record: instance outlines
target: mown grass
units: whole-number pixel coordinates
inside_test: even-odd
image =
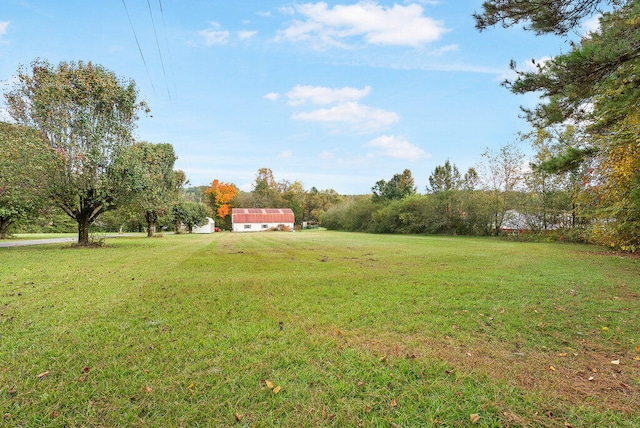
[[[168,235],[158,240],[138,237],[110,239],[106,248],[70,248],[68,244],[0,249],[0,426],[405,426],[640,426],[640,269],[637,259],[604,252],[595,247],[560,244],[513,243],[490,239],[373,235],[314,231],[298,233]]]

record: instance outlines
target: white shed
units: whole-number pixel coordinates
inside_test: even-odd
[[[213,233],[215,230],[215,223],[213,219],[208,217],[207,218],[207,223],[203,225],[194,227],[192,230],[192,233],[204,234]]]

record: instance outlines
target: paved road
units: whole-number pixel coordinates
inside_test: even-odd
[[[24,240],[0,241],[0,248],[5,247],[11,247],[26,246],[44,244],[62,243],[69,242],[77,242],[77,237],[64,237],[60,238],[50,238],[44,239]],[[131,236],[125,234],[123,235],[114,235],[106,236],[106,238],[112,238],[116,237]]]

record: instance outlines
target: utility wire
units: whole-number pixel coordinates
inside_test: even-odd
[[[133,25],[125,0],[122,0],[123,5],[125,10],[132,30],[138,49],[144,65],[153,90],[155,94],[155,86],[151,77],[151,74],[149,73],[149,69],[142,50]]]
[[[167,77],[164,64],[162,53],[160,47],[159,41],[155,24],[155,19],[154,21],[150,0],[147,0],[150,15],[153,29],[157,48],[165,81],[165,85],[169,99],[171,105],[172,103],[171,93],[169,89]]]
[[[158,0],[160,11],[163,28],[166,47],[171,78],[172,78],[172,83],[174,95],[177,94],[176,80],[174,73],[171,52],[167,35],[166,24],[163,9],[162,0]]]

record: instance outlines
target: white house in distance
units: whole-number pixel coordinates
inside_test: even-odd
[[[273,228],[294,230],[294,214],[292,210],[288,208],[232,208],[232,232],[253,232],[266,231]]]

